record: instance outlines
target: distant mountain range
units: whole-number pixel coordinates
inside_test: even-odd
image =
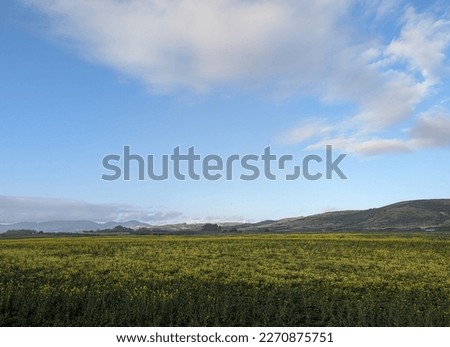
[[[221,224],[223,231],[258,232],[292,232],[337,231],[404,231],[425,230],[432,231],[437,230],[450,231],[450,199],[431,199],[424,200],[405,201],[381,207],[364,210],[353,210],[329,212],[303,217],[287,218],[275,221],[269,220],[256,223],[229,223]],[[188,223],[155,226],[137,221],[97,223],[90,221],[49,221],[51,222],[34,223],[26,222],[7,225],[0,225],[0,232],[11,230],[32,230],[48,232],[73,232],[111,230],[119,226],[136,230],[142,230],[147,232],[170,233],[200,232],[204,229],[202,224],[186,224]]]
[[[115,227],[120,225],[129,228],[136,229],[142,227],[149,227],[152,225],[137,221],[129,221],[120,223],[116,222],[99,223],[91,221],[78,220],[80,221],[62,221],[36,222],[24,222],[6,225],[0,225],[0,232],[4,232],[8,230],[32,230],[48,232],[80,232],[90,230],[101,230],[112,229]]]

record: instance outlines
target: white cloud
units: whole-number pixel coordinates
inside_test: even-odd
[[[359,108],[359,112],[338,122],[331,120],[327,122],[313,120],[302,123],[300,128],[295,128],[285,133],[290,142],[299,143],[313,140],[318,136],[322,138],[308,145],[307,149],[318,148],[330,143],[349,152],[364,155],[373,155],[391,153],[407,152],[421,148],[450,147],[449,117],[450,112],[441,107],[431,106],[427,112],[417,115],[415,109],[439,88],[440,76],[446,73],[446,57],[450,44],[450,21],[442,19],[436,19],[430,14],[420,14],[409,7],[402,19],[403,26],[399,37],[394,39],[387,45],[372,45],[358,54],[358,47],[348,48],[345,62],[329,76],[329,89],[325,88],[328,97],[332,100],[353,101]],[[415,123],[406,135],[399,130],[396,136],[392,134],[396,127],[407,121]],[[340,55],[346,57],[345,51]],[[389,131],[390,137],[385,136]]]
[[[412,8],[408,8],[404,16],[405,23],[403,27],[399,38],[393,40],[386,50],[387,56],[395,61],[402,60],[406,60],[411,70],[419,71],[425,79],[429,79],[433,82],[437,77],[437,71],[442,64],[445,58],[444,52],[450,41],[450,21],[442,19],[435,19],[430,15],[424,14],[420,15]]]
[[[307,149],[322,149],[326,145],[331,144],[335,147],[349,152],[367,156],[403,152],[410,152],[412,149],[408,143],[403,140],[397,139],[369,138],[371,139],[344,137],[339,138],[331,138],[307,147]]]
[[[325,120],[319,120],[311,119],[302,122],[296,127],[279,136],[280,142],[289,144],[292,143],[296,143],[305,141],[311,138],[323,137],[329,133],[333,130],[331,126],[326,124]]]
[[[414,122],[412,127],[403,132],[407,134],[401,138],[382,138],[376,135],[369,135],[356,132],[347,134],[347,136],[329,137],[306,147],[308,149],[320,149],[328,144],[332,144],[337,148],[353,153],[366,156],[394,153],[410,152],[422,148],[437,148],[450,147],[450,113],[441,108],[437,107],[420,114]],[[333,131],[336,132],[336,126]]]
[[[132,0],[128,1],[112,0],[22,0],[48,15],[52,22],[56,36],[72,39],[82,54],[115,68],[140,80],[154,91],[167,91],[185,89],[196,91],[207,91],[219,86],[236,84],[247,87],[265,85],[275,80],[281,84],[293,81],[309,84],[317,79],[317,74],[322,74],[329,70],[329,60],[346,39],[345,29],[337,23],[346,15],[349,0],[294,1],[288,0],[245,1],[239,0],[174,0],[170,1],[154,0]]]
[[[402,14],[402,6],[386,0],[368,1],[344,0],[264,0],[127,0],[21,0],[47,15],[53,23],[53,29],[58,38],[70,39],[81,54],[113,68],[143,83],[153,92],[171,92],[183,90],[204,93],[223,87],[231,87],[270,90],[279,95],[310,94],[325,103],[341,103],[354,105],[357,111],[337,122],[331,114],[324,120],[302,121],[301,125],[283,134],[287,142],[312,142],[310,146],[333,141],[350,151],[365,154],[405,151],[424,146],[447,145],[445,141],[426,141],[419,136],[433,122],[419,118],[407,138],[399,130],[397,136],[392,135],[393,129],[418,117],[416,113],[419,106],[438,89],[450,42],[450,21],[443,15],[420,13],[408,6]],[[387,43],[383,27],[396,16],[400,29]],[[388,130],[391,137],[385,138]]]
[[[115,221],[119,222],[123,221],[136,220],[156,224],[173,222],[178,220],[182,216],[181,212],[164,210],[152,208],[142,208],[134,206],[114,204],[95,204],[82,201],[50,198],[30,197],[4,196],[0,196],[0,222],[5,224],[26,221],[30,222],[63,221],[89,220],[99,222]]]
[[[409,131],[412,143],[419,147],[445,147],[450,146],[450,114],[438,109],[434,113],[429,112],[420,116],[414,125]]]

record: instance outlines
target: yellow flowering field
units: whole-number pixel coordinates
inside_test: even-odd
[[[266,234],[191,236],[120,236],[48,237],[21,239],[0,239],[0,326],[450,326],[450,234],[339,234]]]

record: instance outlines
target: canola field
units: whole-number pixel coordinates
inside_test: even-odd
[[[426,234],[394,235],[376,234],[313,234],[181,236],[107,236],[0,239],[0,326],[271,326],[450,326],[450,234]]]

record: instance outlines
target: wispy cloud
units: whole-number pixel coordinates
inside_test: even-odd
[[[95,204],[82,201],[50,198],[32,197],[0,196],[0,223],[6,224],[26,221],[30,222],[63,221],[89,220],[98,222],[115,221],[119,222],[133,220],[137,220],[154,224],[169,223],[176,222],[182,217],[182,213],[175,211],[166,210],[155,208],[143,208],[134,206],[115,204]]]
[[[430,15],[419,14],[412,8],[408,8],[403,18],[403,27],[399,38],[394,39],[389,45],[386,50],[386,55],[394,61],[399,61],[403,60],[407,62],[409,71],[418,71],[428,83],[432,83],[436,81],[440,69],[445,58],[445,51],[450,41],[450,21],[447,19],[438,19],[434,18]]]
[[[288,131],[282,135],[291,142],[298,143],[309,141],[308,149],[317,148],[330,143],[347,151],[363,155],[374,155],[390,153],[408,152],[422,148],[450,147],[449,135],[450,111],[444,107],[445,102],[439,100],[435,105],[431,104],[426,111],[416,112],[417,108],[439,91],[441,76],[449,73],[447,56],[450,44],[450,19],[435,18],[429,13],[421,14],[408,7],[400,22],[402,28],[398,37],[393,38],[387,45],[376,44],[367,49],[351,56],[358,57],[353,62],[350,57],[346,64],[336,70],[338,75],[330,78],[331,94],[336,100],[353,101],[360,111],[336,122],[332,118],[326,122],[314,120],[307,120],[300,123],[297,128]],[[405,123],[413,123],[404,132]],[[317,135],[322,135],[320,140],[316,141]]]
[[[312,138],[319,138],[327,135],[333,131],[333,127],[327,123],[324,119],[307,119],[302,122],[297,126],[291,129],[279,136],[279,141],[286,144],[302,142],[308,140]]]
[[[402,153],[411,152],[423,148],[441,148],[450,147],[450,113],[443,109],[437,107],[420,114],[415,120],[413,126],[402,131],[402,136],[397,138],[380,137],[377,133],[368,135],[357,130],[346,136],[327,137],[307,146],[307,149],[319,149],[328,144],[333,144],[336,148],[340,148],[346,151],[366,156],[394,153]],[[340,129],[345,129],[341,125],[333,128],[333,132],[338,133]],[[306,130],[312,124],[305,124]],[[342,130],[341,134],[346,131]],[[326,129],[330,129],[327,125]]]
[[[412,7],[404,7],[402,2],[393,5],[392,1],[323,0],[319,1],[268,0],[264,1],[218,0],[214,1],[198,0],[127,0],[21,0],[46,14],[53,24],[53,31],[57,37],[70,40],[81,54],[113,68],[141,82],[152,91],[165,93],[183,90],[198,93],[206,93],[222,87],[268,90],[285,97],[308,93],[327,105],[335,103],[353,105],[356,112],[338,120],[332,115],[321,115],[319,120],[300,121],[300,126],[289,130],[283,135],[289,143],[304,143],[311,147],[327,142],[352,152],[368,155],[412,150],[420,147],[447,146],[447,141],[433,139],[436,135],[430,130],[436,123],[447,125],[449,114],[445,109],[434,115],[435,106],[431,105],[426,113],[417,114],[417,109],[439,90],[441,78],[448,63],[447,56],[450,43],[450,20],[443,15],[439,16],[430,12],[420,13]],[[386,33],[376,35],[387,24],[386,15],[390,19],[397,15],[399,29],[386,41]],[[410,127],[411,131],[403,132],[404,127]]]

